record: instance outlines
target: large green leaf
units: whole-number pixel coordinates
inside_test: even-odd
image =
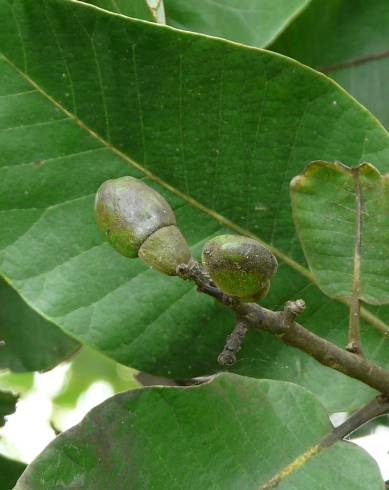
[[[0,369],[9,369],[16,372],[45,370],[49,369],[71,355],[78,347],[78,342],[66,335],[56,326],[39,315],[27,305],[13,289],[0,278],[0,339],[5,343],[0,346]]]
[[[280,477],[278,488],[302,490],[316,488],[326,489],[339,488],[340,480],[342,490],[383,490],[383,482],[376,464],[362,449],[347,442],[341,442],[317,452],[319,442],[332,428],[327,413],[312,394],[296,385],[276,381],[258,380],[232,375],[223,375],[206,384],[189,388],[154,387],[131,391],[117,395],[91,411],[82,422],[53,441],[28,468],[17,484],[16,490],[40,490],[60,488],[104,489],[108,486],[117,489],[232,489],[255,490],[269,488],[273,478]]]
[[[371,164],[364,163],[356,167],[349,167],[338,162],[334,163],[317,161],[310,164],[305,168],[303,174],[294,178],[291,184],[292,208],[298,234],[310,267],[321,289],[328,295],[332,297],[361,300],[371,304],[384,304],[389,302],[389,178],[380,174]]]
[[[0,455],[0,488],[3,490],[11,490],[15,485],[18,479],[27,466],[25,464],[14,460],[11,460]]]
[[[385,126],[389,128],[389,83],[389,36],[388,32],[389,18],[389,2],[385,0],[312,0],[307,8],[269,48],[292,57],[327,73],[370,109],[382,122]]]
[[[115,12],[127,16],[154,22],[155,21],[162,23],[165,21],[163,0],[84,0],[85,3],[89,3],[109,11]]]
[[[196,0],[196,2],[189,2],[185,0],[164,0],[167,21],[169,25],[182,29],[225,38],[253,46],[262,47],[273,41],[288,24],[309,4],[310,0],[270,0],[225,0],[221,2],[213,0]]]
[[[344,305],[325,297],[313,283],[305,264],[292,222],[288,188],[289,181],[311,160],[371,161],[383,172],[389,170],[389,136],[370,114],[329,79],[282,56],[115,15],[77,2],[54,0],[0,0],[1,93],[3,102],[0,138],[1,208],[0,268],[29,304],[71,335],[120,362],[148,372],[183,378],[217,371],[216,358],[233,323],[230,313],[206,296],[197,294],[193,285],[149,270],[139,261],[118,256],[99,236],[93,212],[94,193],[103,180],[128,174],[144,178],[168,199],[196,257],[204,241],[216,234],[231,230],[250,233],[270,244],[281,263],[265,305],[279,308],[288,299],[302,296],[309,306],[301,322],[316,332],[345,346],[348,312]],[[251,332],[234,371],[253,376],[289,379],[314,389],[332,409],[350,409],[369,396],[371,390],[331,370],[268,335]],[[365,354],[388,366],[387,341],[375,329],[362,326]],[[382,328],[389,316],[389,310],[378,310],[369,321]]]

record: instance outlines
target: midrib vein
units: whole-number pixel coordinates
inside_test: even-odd
[[[269,490],[279,485],[279,483],[297,470],[320,451],[323,447],[320,443],[313,446],[300,455],[295,458],[292,462],[288,464],[284,467],[275,475],[271,478],[265,483],[259,486],[257,490]]]
[[[49,94],[36,82],[20,69],[3,53],[0,53],[4,60],[8,64],[26,81],[60,110],[76,123],[80,127],[103,145],[113,153],[118,156],[126,162],[140,171],[146,176],[182,199],[188,203],[216,220],[223,225],[243,235],[256,239],[270,250],[275,255],[281,260],[295,270],[314,284],[317,285],[311,272],[303,266],[282,252],[277,248],[264,241],[259,237],[248,230],[243,228],[211,209],[205,206],[190,196],[182,192],[171,185],[115,147],[88,126],[74,114],[64,107]],[[381,320],[369,311],[361,307],[361,316],[374,327],[389,336],[389,327]],[[343,301],[339,299],[338,301],[349,304],[346,300]]]
[[[353,263],[353,274],[352,293],[350,301],[349,334],[349,347],[352,349],[357,349],[356,352],[360,350],[360,328],[359,324],[360,310],[360,293],[361,279],[360,275],[361,267],[361,252],[362,230],[362,218],[363,214],[362,209],[362,196],[360,178],[360,167],[351,168],[351,173],[355,186],[356,221],[356,226]]]

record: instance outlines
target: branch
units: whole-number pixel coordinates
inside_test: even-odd
[[[244,339],[246,334],[249,327],[247,322],[244,318],[242,319],[238,319],[237,324],[231,334],[228,338],[224,348],[218,359],[219,364],[224,365],[233,365],[236,361],[236,355],[240,350]]]
[[[389,372],[360,355],[345,350],[313,333],[294,321],[295,316],[302,311],[304,303],[302,300],[287,303],[283,311],[274,311],[266,309],[255,303],[243,303],[237,299],[227,295],[215,286],[196,261],[192,261],[189,265],[180,265],[177,269],[177,274],[184,279],[195,281],[199,291],[209,295],[235,312],[238,318],[245,319],[248,328],[261,330],[274,335],[284,342],[305,352],[322,364],[360,381],[384,394],[389,396]]]
[[[344,422],[335,428],[320,441],[320,446],[324,448],[330,446],[334,443],[344,438],[371,420],[379,416],[389,413],[389,399],[383,395],[379,395],[356,411]]]
[[[341,63],[330,65],[322,67],[316,69],[324,73],[328,73],[339,70],[351,67],[356,66],[372,61],[383,59],[389,57],[389,51],[385,51],[380,53],[367,55],[358,59],[350,60]]]

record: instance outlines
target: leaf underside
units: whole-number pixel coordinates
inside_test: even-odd
[[[370,114],[331,81],[293,61],[271,53],[111,14],[90,6],[64,0],[1,0],[0,61],[2,108],[0,115],[0,228],[0,270],[31,306],[72,336],[120,362],[151,373],[184,378],[218,371],[216,359],[233,324],[231,315],[211,299],[198,294],[191,284],[155,273],[136,260],[130,261],[116,254],[98,233],[93,210],[94,193],[105,179],[128,175],[142,178],[164,195],[176,211],[177,221],[197,258],[203,243],[215,235],[232,231],[257,236],[274,249],[281,263],[264,306],[279,308],[287,300],[303,296],[308,306],[301,323],[326,338],[345,346],[348,311],[343,304],[325,297],[313,283],[293,228],[287,184],[310,160],[370,161],[384,173],[389,167],[389,136]],[[334,410],[354,408],[371,395],[372,390],[319,365],[315,361],[271,337],[252,332],[242,351],[234,372],[257,377],[278,378],[299,382],[313,390]],[[387,340],[364,323],[362,332],[366,355],[388,366]],[[387,323],[389,310],[381,307],[372,314],[373,322]]]
[[[332,427],[326,411],[312,394],[298,386],[288,383],[239,377],[231,374],[219,376],[209,383],[189,388],[156,387],[130,391],[113,397],[91,411],[79,425],[57,437],[29,467],[16,485],[15,490],[41,490],[57,488],[78,488],[98,490],[110,487],[118,490],[131,488],[142,489],[237,489],[254,490],[270,488],[275,481],[280,482],[277,488],[292,490],[310,490],[314,481],[316,489],[340,488],[339,481],[343,490],[382,490],[383,482],[376,463],[364,450],[348,442],[340,442],[317,453],[317,443]]]

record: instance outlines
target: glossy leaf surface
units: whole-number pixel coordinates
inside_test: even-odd
[[[278,489],[312,490],[312,481],[319,481],[322,489],[338,488],[341,480],[342,490],[383,490],[383,482],[376,464],[372,458],[360,448],[348,442],[339,442],[318,452],[317,444],[332,428],[326,411],[311,393],[293,384],[266,380],[258,380],[232,375],[223,375],[206,384],[189,388],[154,387],[131,391],[117,395],[91,411],[79,425],[61,435],[30,465],[17,484],[16,490],[47,490],[60,487],[100,490],[108,486],[119,490],[127,488],[172,490],[191,489],[237,489],[254,490],[272,488],[272,483],[279,481]]]
[[[16,0],[13,4],[0,0],[0,39],[3,107],[0,138],[1,211],[0,268],[28,303],[72,336],[124,364],[155,374],[184,378],[218,371],[216,359],[234,322],[229,313],[180,279],[165,277],[115,253],[98,233],[93,210],[94,193],[104,180],[129,174],[143,179],[164,195],[176,212],[178,222],[196,257],[200,256],[202,244],[217,233],[234,232],[251,234],[271,246],[280,264],[265,305],[278,309],[287,300],[302,296],[309,306],[301,321],[305,326],[343,346],[346,342],[347,308],[337,301],[327,299],[313,283],[295,233],[290,206],[288,183],[311,160],[371,161],[382,173],[389,169],[389,136],[370,114],[330,80],[282,56],[144,22],[128,19],[77,2],[53,0]],[[371,395],[371,390],[328,369],[271,337],[253,332],[248,338],[234,371],[252,376],[292,380],[313,389],[334,410],[354,408]],[[363,327],[365,353],[388,366],[387,343],[375,329]],[[383,326],[389,318],[389,310],[379,309],[368,321]]]

